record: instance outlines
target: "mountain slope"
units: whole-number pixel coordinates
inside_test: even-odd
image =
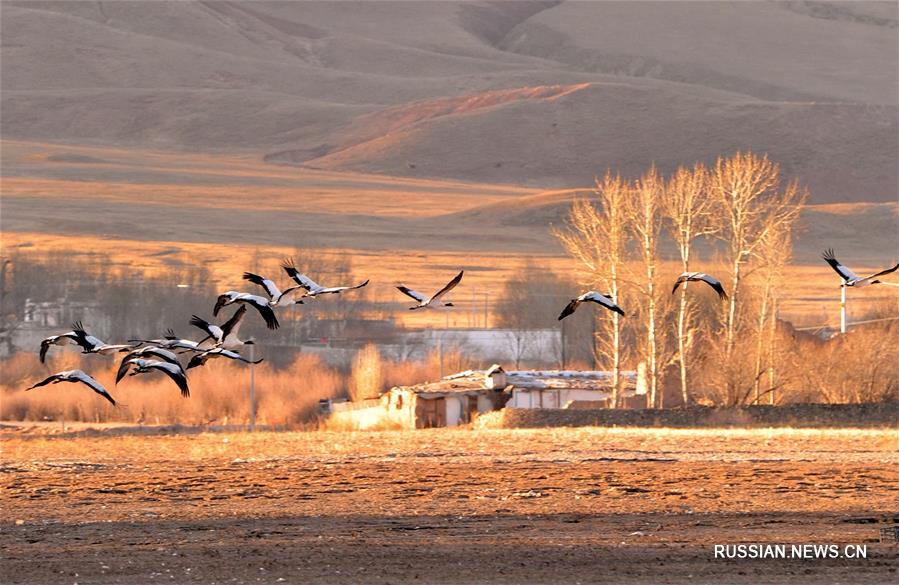
[[[441,105],[426,101],[404,109],[403,114],[378,112],[363,117],[384,130],[383,134],[305,162],[309,166],[334,170],[350,170],[408,176],[464,177],[469,180],[501,182],[517,176],[520,183],[548,186],[590,185],[593,176],[610,168],[633,177],[654,163],[665,173],[700,160],[711,164],[717,156],[743,150],[766,152],[782,165],[785,177],[797,177],[812,190],[814,202],[854,200],[891,201],[896,197],[899,128],[883,109],[854,104],[819,104],[811,102],[770,102],[653,80],[626,81],[575,85],[549,99],[535,94],[542,88],[523,88],[505,95],[519,98],[484,102],[482,106],[430,115]],[[479,95],[462,102],[477,104]],[[399,117],[406,123],[388,126]]]
[[[3,138],[177,151],[238,152],[273,162],[398,175],[578,188],[609,166],[631,175],[656,162],[663,170],[747,148],[767,152],[813,190],[813,201],[891,201],[897,197],[897,5],[892,2],[220,2],[3,2],[1,100]]]

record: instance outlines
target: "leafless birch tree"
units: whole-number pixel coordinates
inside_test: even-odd
[[[784,217],[780,226],[766,230],[755,255],[758,261],[759,289],[759,302],[756,326],[756,345],[753,381],[753,403],[758,403],[762,395],[761,390],[762,378],[767,370],[769,374],[767,393],[774,390],[774,346],[776,338],[776,313],[775,308],[777,287],[782,283],[783,269],[791,261],[792,235],[793,224],[798,217],[798,212],[791,217]]]
[[[743,294],[742,287],[745,276],[743,268],[754,254],[770,232],[790,228],[795,220],[806,197],[805,191],[794,181],[781,188],[779,165],[771,162],[766,155],[760,157],[750,152],[738,153],[729,158],[719,158],[710,175],[710,191],[717,203],[722,217],[722,235],[727,245],[726,255],[730,270],[729,302],[724,317],[724,347],[723,356],[725,370],[734,355],[735,342],[742,323],[739,309]],[[727,395],[733,397],[739,395],[735,380],[729,376],[724,382]]]
[[[582,264],[588,275],[587,281],[590,286],[601,286],[614,301],[618,303],[628,235],[625,226],[625,203],[632,186],[618,176],[608,172],[601,180],[597,179],[593,199],[575,201],[568,216],[568,229],[554,231],[568,252]],[[597,354],[607,362],[612,372],[613,392],[611,402],[613,408],[618,407],[621,382],[622,349],[621,345],[622,321],[617,313],[609,312],[598,317],[603,326],[597,327]]]
[[[682,273],[690,271],[694,244],[698,238],[715,234],[719,228],[715,217],[713,201],[708,195],[708,171],[702,164],[698,164],[691,169],[683,167],[678,168],[674,175],[665,185],[662,201],[664,213],[670,224],[670,232],[679,253]],[[677,334],[679,373],[682,401],[687,406],[690,402],[688,375],[688,355],[692,341],[696,339],[694,306],[687,295],[688,282],[685,282],[680,290],[677,318]]]
[[[664,183],[654,167],[636,181],[626,208],[626,223],[638,245],[643,274],[637,277],[638,287],[642,294],[643,305],[641,313],[645,321],[645,349],[644,358],[647,365],[647,379],[648,385],[647,406],[653,408],[659,407],[661,400],[659,384],[662,367],[660,352],[662,342],[658,325],[659,321],[659,301],[660,285],[658,277],[658,246],[662,228],[661,200],[664,189]]]

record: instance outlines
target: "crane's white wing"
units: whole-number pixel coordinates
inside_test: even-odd
[[[270,299],[275,300],[281,295],[281,293],[277,285],[271,280],[262,276],[247,272],[243,273],[243,279],[250,281],[263,287]]]
[[[282,265],[282,267],[287,274],[298,284],[310,292],[319,292],[323,287],[298,271],[291,260],[286,260]]]
[[[712,276],[704,273],[701,273],[698,277],[698,279],[706,283],[712,287],[717,293],[721,299],[728,299],[727,295],[722,285],[719,280]]]
[[[222,328],[203,319],[196,315],[192,315],[189,323],[205,332],[206,334],[217,342],[221,342],[224,334]]]
[[[859,277],[853,272],[836,260],[832,249],[829,249],[824,252],[823,257],[830,265],[844,280],[849,281],[858,279]]]
[[[595,291],[590,291],[581,296],[582,301],[588,301],[597,303],[608,309],[621,315],[625,315],[624,311],[610,298],[602,294]]]
[[[420,293],[409,288],[401,285],[396,288],[401,291],[401,292],[417,301],[417,302],[422,303],[426,301],[426,297]]]
[[[191,396],[188,388],[186,376],[181,366],[165,362],[157,361],[153,361],[145,365],[146,368],[159,370],[163,372],[177,384],[181,392],[182,396],[187,397]]]
[[[366,286],[369,282],[369,280],[366,280],[360,284],[352,286],[328,287],[324,288],[320,288],[315,291],[311,291],[317,294],[339,293],[348,290],[358,289]]]
[[[70,372],[67,381],[78,381],[90,387],[93,391],[102,396],[112,404],[115,405],[115,401],[102,385],[93,378],[81,370],[75,370]]]

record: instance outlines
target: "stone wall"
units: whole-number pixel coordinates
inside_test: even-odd
[[[480,417],[475,425],[481,428],[521,428],[603,426],[663,427],[674,428],[715,427],[781,427],[814,428],[842,427],[847,428],[879,428],[888,427],[899,428],[899,403],[878,403],[874,404],[800,404],[780,406],[763,405],[734,408],[693,407],[686,409],[593,409],[522,409],[508,408]]]

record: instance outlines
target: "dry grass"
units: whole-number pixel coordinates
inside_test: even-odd
[[[567,461],[595,457],[598,452],[621,451],[626,454],[664,452],[686,459],[752,459],[761,456],[766,448],[776,445],[776,457],[801,459],[812,453],[827,453],[837,459],[840,452],[853,459],[868,457],[865,453],[876,453],[883,463],[897,459],[895,431],[867,429],[733,429],[609,428],[579,427],[544,429],[440,429],[350,432],[336,430],[309,432],[206,433],[195,435],[148,436],[111,432],[70,437],[63,440],[37,430],[19,438],[8,432],[1,435],[5,458],[11,462],[58,460],[117,461],[166,460],[273,460],[300,455],[314,457],[347,457],[382,456],[437,459],[450,454],[474,460],[516,455],[525,460],[551,460],[558,456]],[[839,451],[828,451],[828,445],[840,445]]]
[[[65,353],[52,358],[48,369],[41,366],[32,354],[19,353],[3,362],[2,405],[0,409],[0,420],[73,420],[103,422],[114,421],[156,424],[245,424],[249,419],[249,371],[247,366],[210,361],[205,367],[189,370],[190,398],[182,398],[173,382],[162,374],[148,374],[124,378],[117,387],[114,382],[118,360],[101,362],[102,358]],[[266,425],[293,426],[307,422],[314,417],[319,399],[331,398],[343,390],[344,380],[340,374],[324,365],[316,356],[300,355],[286,369],[276,370],[264,363],[254,367],[255,374],[257,424]],[[119,403],[114,407],[82,385],[61,383],[25,392],[25,388],[53,372],[81,367],[103,384]]]
[[[805,399],[829,403],[854,403],[899,401],[899,320],[856,327],[846,333],[823,342],[815,338],[795,340],[789,349],[792,359],[786,360],[784,375],[786,379],[784,394],[793,397],[793,402]]]
[[[42,366],[33,352],[18,352],[0,362],[3,374],[0,380],[0,420],[27,421],[59,420],[95,422],[143,422],[149,424],[245,424],[249,419],[249,366],[214,360],[188,372],[191,398],[182,398],[173,382],[162,374],[148,374],[125,378],[116,386],[114,381],[119,359],[83,355],[73,351],[58,350],[49,352],[47,364]],[[354,399],[374,397],[384,390],[397,385],[409,385],[440,378],[440,356],[435,350],[422,360],[396,361],[382,359],[373,345],[360,353],[352,372],[348,376],[325,365],[316,355],[300,354],[286,367],[276,369],[265,363],[254,366],[258,424],[290,427],[310,422],[315,416],[319,400],[349,395]],[[77,368],[88,372],[107,388],[118,404],[115,408],[84,386],[73,384],[50,385],[30,391],[23,390],[55,372]],[[445,350],[443,358],[444,374],[468,369],[471,364],[457,351]]]

